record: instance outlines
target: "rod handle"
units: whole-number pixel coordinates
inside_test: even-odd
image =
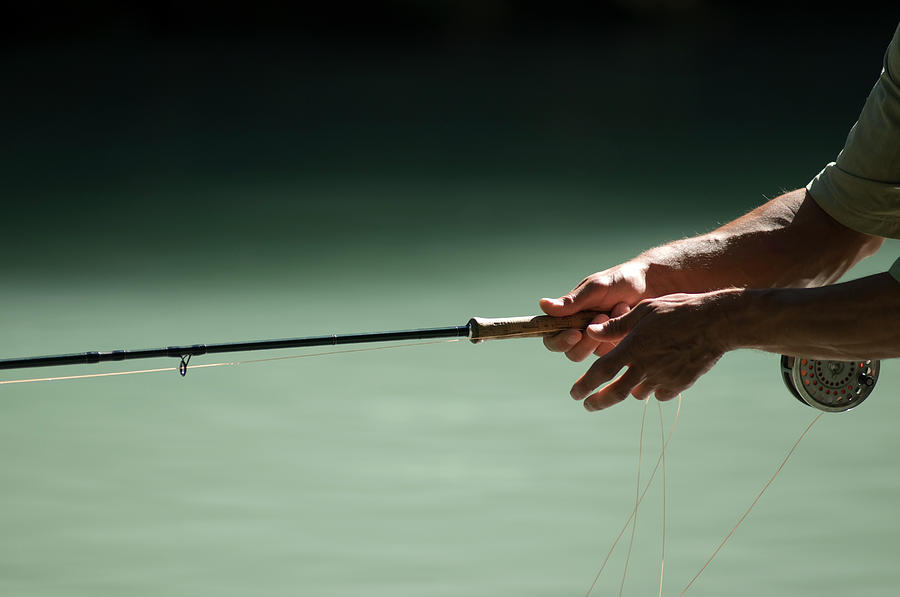
[[[601,311],[583,311],[567,317],[554,317],[546,315],[504,318],[491,318],[473,317],[468,324],[470,331],[470,340],[475,343],[493,339],[543,337],[568,329],[584,330]]]

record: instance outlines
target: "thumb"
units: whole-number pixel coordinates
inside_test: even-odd
[[[636,309],[628,312],[623,315],[614,318],[602,323],[589,325],[586,330],[586,336],[597,342],[616,343],[622,340],[634,327],[641,317],[642,313]]]
[[[558,298],[542,298],[539,302],[540,308],[548,315],[556,317],[568,316],[585,310],[596,309],[607,293],[608,286],[594,283],[588,284],[584,282],[570,292]]]
[[[544,298],[540,299],[539,304],[540,308],[548,315],[556,317],[563,317],[577,313],[579,309],[569,295],[564,295],[563,297],[557,298]]]

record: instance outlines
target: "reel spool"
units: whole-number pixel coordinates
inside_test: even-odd
[[[880,360],[841,361],[817,360],[781,355],[781,370],[784,381],[790,391],[800,402],[823,411],[840,412],[854,408],[867,398],[873,390],[879,374]]]

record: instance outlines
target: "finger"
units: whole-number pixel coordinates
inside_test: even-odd
[[[607,354],[616,347],[615,343],[602,342],[598,344],[597,348],[594,351],[594,355],[601,357]]]
[[[643,400],[647,399],[653,391],[655,387],[653,384],[647,381],[644,381],[632,389],[631,393],[636,399]]]
[[[572,387],[570,391],[571,397],[576,400],[582,400],[595,389],[614,378],[615,376],[626,364],[621,347],[617,347],[605,356],[597,359],[589,368],[585,373]]]
[[[623,375],[600,390],[586,398],[584,404],[585,408],[589,411],[601,410],[623,401],[643,379],[643,374],[633,367],[629,367]]]
[[[567,352],[582,340],[583,335],[581,331],[574,329],[569,329],[543,338],[543,342],[546,348],[553,352]]]
[[[593,353],[598,347],[598,342],[594,341],[583,334],[579,342],[566,351],[566,356],[571,360],[575,362],[580,362],[584,360]],[[592,323],[603,323],[609,320],[608,316],[604,314],[598,314],[592,321]]]
[[[655,397],[660,401],[668,401],[673,399],[680,395],[681,391],[677,390],[665,389],[660,388],[655,391]]]
[[[621,341],[631,330],[644,315],[645,311],[638,307],[618,317],[614,317],[604,323],[588,325],[585,336],[597,342],[611,342],[615,343]]]
[[[620,317],[625,314],[629,312],[631,308],[628,304],[624,302],[620,302],[615,305],[610,312],[610,316],[613,318]]]
[[[605,284],[600,283],[596,278],[591,277],[584,280],[570,292],[558,298],[542,298],[539,302],[540,308],[548,315],[559,317],[571,315],[581,311],[596,308],[601,304],[608,291],[609,287]]]
[[[599,357],[605,355],[617,346],[615,342],[601,342],[594,351],[594,355]],[[611,318],[619,317],[629,312],[630,308],[628,304],[623,302],[620,302],[615,305],[610,313]],[[601,323],[596,320],[592,323]]]

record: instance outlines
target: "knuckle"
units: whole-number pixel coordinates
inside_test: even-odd
[[[582,279],[578,286],[586,286],[595,282],[601,276],[601,272],[596,272],[589,275]]]
[[[656,298],[646,298],[639,301],[635,307],[635,310],[639,310],[639,313],[644,313],[648,311],[653,309],[656,303]]]
[[[673,399],[678,393],[671,390],[663,389],[657,389],[655,392],[655,396],[658,400],[663,401],[667,401]]]
[[[638,383],[643,383],[646,377],[646,373],[644,368],[641,363],[631,363],[628,370],[627,374],[629,379],[636,385]]]
[[[643,333],[634,333],[627,337],[621,344],[625,344],[623,350],[633,357],[638,362],[652,362],[653,355],[655,354],[656,340]]]
[[[636,388],[630,393],[633,397],[639,400],[644,400],[648,397],[651,392],[649,389],[643,388]]]
[[[592,290],[597,289],[603,285],[600,276],[596,274],[588,277],[585,281],[585,288]]]
[[[591,294],[596,292],[609,286],[608,280],[605,277],[598,273],[599,274],[594,274],[584,279],[577,289],[579,294]]]
[[[676,377],[674,381],[674,385],[682,391],[691,387],[696,379],[696,376],[683,375],[682,376]]]

